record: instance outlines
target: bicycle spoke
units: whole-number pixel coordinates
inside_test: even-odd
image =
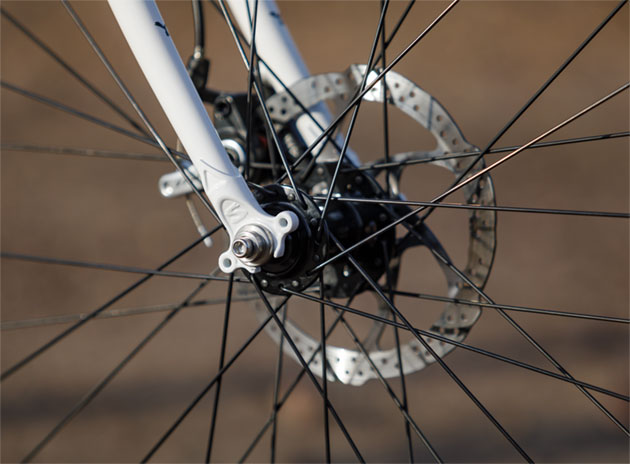
[[[541,354],[558,370],[568,378],[573,378],[567,370],[512,318],[500,308],[494,308],[517,332]],[[455,266],[445,252],[438,249],[426,241],[426,246],[434,256],[456,274],[463,284],[467,285],[471,288],[481,297],[491,304],[495,304],[493,300],[477,285],[468,278],[460,269]],[[630,431],[607,409],[595,398],[581,386],[576,386],[591,402],[621,430],[630,438]],[[409,230],[408,234],[413,234],[420,240],[423,238],[416,232],[414,227],[404,223],[403,225]]]
[[[265,61],[262,57],[256,55],[256,63],[264,66],[265,70],[272,76],[274,80],[280,84],[289,97],[301,110],[319,130],[324,131],[325,129],[313,115],[311,111],[307,108],[275,72]],[[247,41],[240,30],[236,29],[233,31],[237,36],[239,40],[251,49],[251,45]],[[322,149],[327,143],[331,143],[335,147],[337,151],[341,151],[341,149],[332,137],[330,133],[326,140],[322,145]],[[226,22],[229,25],[220,7],[216,1],[209,0],[211,4]],[[255,167],[252,163],[251,167]],[[273,152],[271,154],[273,157]]]
[[[35,93],[5,81],[0,81],[0,85],[5,88],[23,96],[34,100],[70,114],[84,120],[106,128],[141,142],[153,145],[158,146],[156,142],[151,139],[95,117],[49,98]]]
[[[403,365],[398,328],[394,326],[393,328],[397,359],[399,370],[399,376],[401,380],[402,403],[401,406],[404,412],[408,414],[408,401],[405,375],[403,371]],[[394,303],[394,286],[395,280],[392,275],[391,262],[386,243],[382,245],[385,267],[386,289],[389,295],[390,300]],[[411,438],[409,421],[405,421],[405,431],[407,436],[409,459],[410,463],[414,463],[413,452],[413,448]],[[396,321],[396,315],[392,313],[393,320]],[[439,461],[439,457],[434,456]],[[427,446],[432,449],[428,444]]]
[[[627,0],[621,0],[613,10],[577,48],[565,61],[535,93],[499,132],[464,171],[461,172],[451,186],[452,188],[461,183],[467,174],[476,166],[479,161],[487,152],[531,106],[538,98],[581,52],[618,12],[627,2]],[[435,210],[430,208],[427,212],[423,214],[421,221],[423,221]]]
[[[278,355],[276,363],[276,373],[274,383],[272,413],[272,428],[270,440],[270,462],[275,464],[277,435],[277,419],[279,407],[278,406],[279,402],[278,402],[280,386],[283,368],[284,342],[284,334],[280,333],[280,341],[278,344]],[[284,309],[282,318],[283,320],[283,326],[286,321],[288,310],[288,303]]]
[[[107,150],[91,149],[82,149],[66,147],[41,146],[18,144],[3,144],[0,144],[0,150],[7,151],[13,151],[50,154],[69,155],[89,157],[100,158],[145,161],[157,161],[164,162],[169,161],[162,155],[139,153],[117,152]]]
[[[384,76],[382,82],[382,95],[383,133],[383,137],[384,159],[387,164],[390,160],[389,123],[387,90],[388,91],[386,75]],[[386,35],[386,25],[383,23],[381,34],[381,52],[380,59],[383,69],[386,65],[386,50],[387,42],[385,37]],[[387,170],[385,178],[386,189],[387,196],[390,196],[391,190],[389,172]],[[410,447],[410,462],[413,462],[413,457]],[[381,9],[384,8],[383,0],[381,0]],[[413,3],[410,3],[407,13]],[[375,62],[379,62],[378,58]],[[404,13],[403,18],[406,16]]]
[[[322,398],[324,397],[322,388],[297,347],[276,314],[273,310],[268,300],[256,282],[252,280],[254,287],[259,295],[268,312],[282,332],[287,342],[293,351],[299,362],[305,370],[311,381]],[[349,445],[360,462],[365,462],[362,456],[337,413],[335,409],[327,398],[325,399],[327,408],[330,413],[337,424]]]
[[[479,171],[433,199],[430,203],[436,203],[497,167],[522,152],[528,147],[551,134],[599,106],[630,87],[630,83],[626,83],[599,100],[593,103],[564,121],[548,130],[524,145],[483,169]],[[316,271],[346,255],[365,243],[380,235],[398,225],[427,208],[429,206],[420,206],[386,226],[364,238],[316,266],[312,271]]]
[[[251,25],[251,38],[249,64],[250,63],[248,78],[247,103],[246,124],[247,129],[246,138],[247,155],[245,159],[245,179],[249,179],[250,161],[253,156],[252,138],[253,130],[253,113],[254,101],[252,97],[252,89],[254,77],[254,72],[256,68],[255,61],[257,59],[256,46],[256,35],[258,12],[258,0],[255,1],[253,18],[250,19]],[[272,176],[277,177],[275,162],[272,165],[273,172]],[[246,0],[247,10],[249,14],[249,2]]]
[[[60,0],[71,17],[103,64],[122,92],[142,121],[159,147],[180,173],[202,203],[220,224],[221,221],[206,197],[195,185],[187,172],[176,160],[174,155],[148,119],[146,115],[140,107],[98,45],[67,0]]]
[[[175,421],[141,461],[142,463],[146,463],[159,449],[163,444],[178,427],[181,423],[203,398],[215,384],[218,380],[234,363],[263,330],[272,319],[270,314],[250,336],[216,375],[201,391],[178,417]],[[287,297],[278,306],[274,311],[276,312],[281,309],[290,297]]]
[[[323,303],[320,303],[319,307],[320,313],[320,345],[322,348],[322,360],[321,365],[322,371],[323,401],[324,434],[325,442],[325,454],[327,463],[331,463],[329,424],[328,410],[327,406],[328,400],[328,379],[327,375],[328,363],[326,345],[325,307]],[[323,273],[320,273],[319,277],[320,285],[320,298],[324,298],[324,282]]]
[[[229,322],[230,309],[232,300],[232,296],[234,277],[234,273],[229,275],[229,280],[225,307],[224,322],[223,327],[219,360],[219,372],[224,367],[225,355],[227,340],[227,334]],[[218,378],[215,392],[209,436],[208,444],[205,459],[206,464],[210,462],[215,429],[222,381],[222,374]]]
[[[421,159],[414,159],[399,161],[382,162],[366,163],[359,167],[351,167],[343,168],[341,172],[376,171],[422,164],[432,163],[435,161],[443,161],[451,159],[456,159],[472,157],[477,155],[482,152],[479,150],[474,150],[469,152],[451,153],[444,152],[444,154]],[[630,131],[619,132],[603,134],[591,136],[579,137],[554,141],[540,142],[532,145],[527,148],[529,150],[537,148],[541,148],[603,140],[630,136]],[[491,149],[485,154],[491,154],[509,152],[518,149],[520,145],[514,146]]]
[[[109,373],[86,394],[81,399],[25,457],[22,462],[31,462],[47,444],[96,397],[144,347],[149,341],[171,321],[173,317],[201,291],[209,282],[207,281],[199,284],[192,293],[189,294],[183,302],[178,305],[153,329],[112,369]]]
[[[463,203],[438,203],[403,200],[377,199],[352,197],[333,196],[332,201],[386,205],[420,206],[452,209],[496,211],[544,214],[579,216],[618,218],[630,219],[630,213],[609,212],[601,211],[591,211],[539,208],[535,208],[504,206],[499,206]],[[312,196],[313,199],[323,201],[327,197],[321,196]]]
[[[401,402],[390,386],[388,381],[384,377],[378,367],[372,359],[365,347],[361,342],[352,327],[348,324],[340,310],[335,309],[341,317],[341,321],[348,332],[351,338],[370,366],[385,389],[389,396],[393,401],[405,420],[406,429],[409,431],[409,425],[413,427],[416,434],[427,448],[436,462],[441,463],[444,462],[418,426],[414,419],[410,416],[406,404]],[[407,433],[410,458],[413,457],[411,446],[411,438],[410,433]],[[399,368],[402,367],[401,357],[398,358]],[[396,325],[393,329],[397,330]],[[400,377],[403,378],[402,372]],[[324,305],[324,303],[319,304]]]
[[[3,8],[0,8],[1,14],[30,39],[34,43],[53,59],[97,97],[101,100],[138,131],[146,137],[150,136],[137,122],[132,119],[130,115],[123,110],[102,92],[95,87],[74,68],[71,66],[41,40],[37,36]]]
[[[397,290],[393,290],[393,294],[407,297],[452,303],[479,307],[484,308],[492,308],[529,313],[591,320],[597,321],[630,324],[630,319],[625,318],[587,314],[529,307],[486,303],[456,298],[452,298],[413,292]]]
[[[413,328],[409,322],[387,297],[383,292],[379,286],[358,263],[351,255],[347,255],[347,258],[350,263],[363,277],[365,281],[378,295],[381,299],[400,320],[403,324],[422,345],[425,350],[429,353],[458,386],[488,419],[522,457],[528,462],[533,462],[532,460],[522,448],[507,431],[450,368],[437,354],[424,338],[421,337]],[[343,251],[343,246],[334,235],[330,234],[330,238],[337,247]]]
[[[265,120],[266,127],[271,135],[276,149],[281,160],[287,176],[296,197],[303,203],[302,195],[297,186],[289,167],[288,161],[280,143],[277,133],[275,129],[265,101],[265,97],[259,77],[254,73],[253,85]],[[248,72],[253,64],[248,60],[235,28],[234,24],[225,6],[224,0],[219,0],[222,12],[227,22],[242,60]]]
[[[460,0],[453,0],[402,52],[401,52],[373,79],[364,88],[329,125],[294,162],[291,167],[292,170],[303,161],[324,138],[334,131],[337,126],[344,118],[362,99],[384,76],[422,40],[451,10]],[[280,182],[285,178],[286,173],[276,181]]]
[[[508,364],[528,370],[575,385],[581,386],[590,390],[630,403],[630,397],[586,382],[566,377],[560,374],[550,371],[495,353],[467,344],[453,340],[449,338],[436,333],[412,327],[411,329],[401,322],[395,322],[389,319],[328,300],[322,300],[315,296],[285,288],[284,290],[288,295],[295,296],[308,300],[316,302],[322,302],[326,305],[332,308],[336,308],[355,315],[381,323],[396,327],[412,333],[416,333],[420,336],[432,339],[504,362]]]
[[[381,53],[377,56],[375,61],[381,61],[386,62],[384,57],[385,51],[389,46],[397,34],[400,28],[410,12],[412,7],[415,5],[416,0],[410,0],[398,21],[394,27],[391,33],[385,42],[384,47],[382,47]]]
[[[353,131],[361,104],[362,100],[359,100],[354,107],[348,129],[345,137],[343,146],[340,154],[331,180],[328,189],[328,193],[321,212],[318,228],[318,232],[321,232],[328,210],[330,199],[335,189],[340,168],[344,160]],[[381,12],[375,36],[372,45],[365,73],[358,90],[361,91],[365,88],[367,82],[367,78],[369,74],[368,70],[371,69],[374,62],[374,58],[381,34],[390,0],[385,0]]]
[[[222,277],[205,274],[189,273],[173,271],[154,270],[149,268],[143,268],[127,266],[88,262],[53,258],[6,252],[1,252],[0,257],[7,259],[12,259],[49,264],[63,265],[119,272],[144,274],[148,276],[158,276],[180,278],[221,281],[228,281],[229,277]],[[248,283],[247,280],[240,279],[236,282],[243,283]]]
[[[78,314],[72,314],[37,318],[21,320],[15,320],[0,322],[0,330],[6,331],[42,327],[73,322],[85,319],[90,313],[82,313]],[[94,317],[95,320],[134,316],[138,315],[169,311],[178,306],[172,303],[170,304],[165,304],[128,308],[124,308],[105,311]],[[200,308],[206,306],[225,304],[225,298],[217,298],[215,299],[206,299],[193,301],[184,305],[184,308]],[[243,297],[233,297],[231,301],[238,302],[253,301],[259,298],[252,296],[245,296]]]
[[[504,311],[499,308],[493,308],[529,343],[541,354],[559,371],[569,379],[574,377],[546,350],[527,332],[513,319]],[[428,245],[427,247],[432,254],[447,266],[466,284],[472,288],[479,296],[483,298],[491,304],[495,302],[481,289],[476,285],[460,270],[450,261],[450,259],[434,248]],[[617,418],[583,387],[575,385],[589,400],[621,430],[630,438],[630,432]]]
[[[60,333],[34,351],[4,371],[0,376],[0,381],[3,381],[63,339],[90,320],[97,316],[119,300],[137,288],[150,279],[153,275],[147,275],[136,282],[90,313],[85,317]],[[199,238],[158,267],[157,270],[160,271],[186,254],[206,238],[221,228],[217,226],[205,236]]]
[[[261,428],[254,439],[238,462],[242,464],[253,450],[269,427],[275,423],[277,413],[287,401],[294,390],[306,373],[307,368],[302,367],[300,371],[288,388],[282,398],[276,402],[276,407],[267,421]],[[341,314],[338,314],[336,318],[326,332],[326,338],[328,338],[335,329],[341,318]],[[322,349],[322,344],[320,343],[314,350],[307,362],[308,366],[314,361],[316,356]],[[348,299],[347,305],[351,303],[354,297]],[[281,339],[284,339],[283,334]]]

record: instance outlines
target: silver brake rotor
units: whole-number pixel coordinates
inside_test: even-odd
[[[427,92],[401,75],[391,71],[387,74],[388,102],[411,117],[434,136],[438,145],[431,151],[404,153],[392,157],[392,161],[427,160],[432,164],[447,169],[457,176],[468,168],[473,158],[467,157],[438,160],[431,159],[449,154],[475,151],[475,147],[467,142],[457,125],[441,104]],[[343,108],[357,91],[366,69],[366,65],[352,65],[346,72],[315,75],[292,85],[290,90],[307,109],[323,101],[331,101],[339,108]],[[482,289],[485,284],[493,262],[496,241],[495,236],[496,212],[472,209],[469,215],[469,234],[468,261],[463,271],[473,283]],[[337,380],[345,384],[360,385],[377,376],[362,351],[326,345],[327,377],[330,381]],[[480,316],[481,309],[477,306],[447,302],[439,319],[427,330],[460,343]],[[397,348],[381,349],[378,344],[383,323],[376,323],[369,335],[379,334],[378,339],[367,344],[370,359],[385,378],[400,376]],[[313,356],[319,347],[319,341],[288,318],[285,327],[305,360],[310,360],[312,371],[321,376],[321,350]],[[286,91],[269,97],[267,105],[274,121],[280,125],[301,117],[307,117]],[[420,370],[436,360],[413,338],[401,346],[402,371],[406,374]],[[494,190],[490,175],[485,175],[462,188],[467,204],[495,205]],[[461,284],[461,280],[446,266],[438,261],[446,278],[449,298],[479,302],[478,294],[470,287]],[[453,345],[426,337],[427,342],[441,358],[454,349]],[[381,80],[362,98],[366,101],[383,102],[383,89]],[[267,332],[278,344],[281,340],[281,331],[273,321],[266,328]],[[268,310],[260,302],[254,306],[258,317],[262,321],[268,317]],[[394,192],[403,198],[399,191],[399,172],[393,179]],[[283,343],[285,353],[297,360],[297,357],[288,344]],[[469,172],[468,177],[485,167],[482,160]],[[270,296],[270,303],[277,305],[283,298]],[[368,83],[376,77],[379,71],[375,69],[368,77]],[[330,162],[330,152],[325,159]],[[386,308],[380,307],[381,315]]]

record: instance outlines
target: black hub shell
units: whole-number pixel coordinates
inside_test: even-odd
[[[283,288],[301,291],[314,283],[318,276],[318,272],[310,273],[312,269],[319,264],[326,253],[326,246],[327,228],[323,228],[320,234],[316,233],[320,215],[319,209],[313,200],[301,191],[303,202],[298,201],[291,187],[274,184],[263,188],[259,187],[252,190],[261,207],[269,214],[276,215],[283,211],[290,211],[296,214],[299,220],[299,227],[285,238],[285,252],[282,257],[272,259],[261,267],[261,271],[253,275],[254,279],[266,292],[285,295]]]

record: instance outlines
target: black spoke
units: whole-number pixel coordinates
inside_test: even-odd
[[[191,273],[172,271],[157,270],[145,268],[99,263],[37,256],[16,253],[2,252],[0,256],[5,259],[12,259],[49,264],[63,265],[119,272],[144,274],[148,276],[157,276],[218,281],[228,281],[229,277],[223,277],[206,274]],[[239,279],[236,282],[247,283],[247,280]]]
[[[262,57],[256,55],[256,64],[261,64],[266,70],[283,88],[283,89],[292,100],[310,120],[313,123],[322,131],[325,129],[313,115],[311,112],[299,99],[283,81],[265,61]],[[247,41],[240,30],[236,29],[234,31],[237,35],[240,41],[251,49],[251,45]],[[341,149],[337,144],[330,134],[322,146],[322,150],[327,143],[331,143],[339,152]],[[217,1],[210,1],[211,5],[213,6],[226,22],[229,25]],[[253,163],[250,167],[256,167]],[[272,169],[275,169],[275,165],[272,165]],[[272,151],[271,155],[274,155]]]
[[[494,308],[505,321],[509,324],[530,344],[554,366],[561,373],[568,378],[574,379],[572,375],[546,350],[526,331],[511,317],[502,309],[494,307]],[[489,303],[494,305],[495,303],[485,292],[476,285],[459,269],[451,262],[449,258],[431,246],[427,246],[433,255],[455,273],[462,281],[476,292],[481,297]],[[630,437],[630,431],[604,406],[582,386],[575,385],[589,400],[623,432]]]
[[[100,119],[83,112],[51,99],[2,80],[0,83],[2,87],[21,95],[65,112],[82,119],[106,128],[141,142],[153,145],[158,146],[156,142],[149,138]]]
[[[276,365],[276,372],[274,381],[273,402],[273,407],[271,415],[272,421],[272,427],[270,441],[270,462],[275,464],[276,454],[277,432],[277,422],[279,407],[279,403],[280,385],[282,376],[283,368],[284,340],[284,334],[280,333],[280,341],[278,344],[278,355]],[[282,319],[283,325],[285,324],[288,312],[288,303],[284,309]]]
[[[385,51],[389,46],[397,34],[400,28],[414,5],[416,0],[410,0],[400,17],[396,24],[393,28],[391,33],[385,42],[380,54],[377,56],[375,61],[385,61],[384,54],[385,56]]]
[[[296,160],[292,165],[291,170],[298,165],[318,146],[321,141],[335,130],[337,126],[345,117],[363,98],[376,84],[380,82],[385,75],[417,45],[422,38],[428,34],[451,10],[460,0],[453,0],[401,53],[400,53],[368,84],[364,88],[329,125]],[[287,174],[284,174],[278,181],[282,181]]]
[[[482,176],[522,152],[535,143],[553,133],[619,94],[629,88],[630,84],[626,83],[599,100],[593,103],[577,113],[533,139],[529,142],[490,165],[472,175],[448,190],[444,192],[429,202],[431,204],[439,202],[446,197]],[[346,255],[367,242],[402,223],[429,207],[427,206],[421,206],[397,219],[393,222],[343,250],[316,266],[313,271],[318,270]]]
[[[384,158],[386,163],[389,163],[390,159],[389,127],[388,102],[388,93],[387,78],[385,75],[382,80],[382,93],[383,133],[383,138]],[[385,38],[386,34],[386,25],[383,23],[381,34],[381,65],[384,69],[386,65],[386,51],[387,43]],[[386,192],[389,197],[391,190],[389,172],[387,171],[385,176]],[[381,9],[384,9],[383,0],[381,0]],[[413,458],[410,452],[410,461],[413,462]],[[409,8],[414,4],[410,3]],[[407,13],[410,10],[406,10]],[[404,18],[407,15],[403,15]]]
[[[413,427],[416,434],[427,448],[436,462],[440,463],[444,462],[432,445],[418,426],[414,419],[410,416],[406,404],[402,403],[382,374],[379,368],[370,356],[364,345],[359,339],[357,335],[345,318],[340,309],[335,309],[341,318],[341,321],[353,341],[376,375],[390,397],[393,401],[405,420],[408,440],[408,446],[411,447],[411,436],[409,430],[409,426]],[[400,356],[398,361],[400,369],[402,365]],[[413,457],[412,450],[409,449],[410,457]],[[323,302],[319,305],[326,305]],[[401,378],[404,376],[401,372]],[[397,330],[396,326],[393,327]]]
[[[75,69],[64,60],[47,45],[13,16],[7,12],[4,8],[0,8],[1,14],[23,33],[33,42],[74,77],[97,97],[100,99],[133,127],[147,138],[149,135],[146,131],[112,100],[95,87]]]
[[[162,155],[153,154],[117,152],[106,150],[78,148],[45,146],[41,146],[20,144],[6,144],[2,143],[0,146],[0,150],[39,153],[80,156],[110,159],[136,160],[141,161],[151,161],[170,162],[170,160]],[[249,167],[260,169],[273,169],[270,163],[251,161]],[[171,149],[171,152],[177,157],[181,159],[188,159],[188,155],[182,152]],[[152,140],[148,139],[146,142],[156,146],[158,145]]]
[[[227,371],[247,348],[263,330],[272,319],[269,315],[241,346],[231,358],[226,362],[224,366],[216,375],[201,391],[178,417],[175,421],[146,455],[141,462],[146,463],[155,454],[164,443],[179,426],[181,423],[211,389],[222,375]],[[288,300],[288,296],[275,308],[274,313],[280,310]]]
[[[247,155],[245,161],[245,167],[244,171],[246,180],[250,176],[250,161],[253,157],[253,140],[252,136],[253,132],[253,115],[254,101],[252,97],[252,90],[255,70],[257,70],[256,63],[257,63],[256,42],[256,34],[258,14],[258,0],[255,1],[253,18],[251,20],[251,36],[248,79],[247,103],[246,124],[247,129],[246,136]],[[275,162],[272,164],[273,176],[277,176]],[[247,10],[249,14],[249,2],[247,2]]]
[[[71,410],[63,417],[43,439],[33,448],[23,460],[23,462],[29,462],[74,418],[95,398],[146,345],[149,341],[171,321],[173,317],[199,293],[208,283],[207,281],[199,284],[192,293],[189,294],[183,302],[178,305],[131,350],[110,372],[73,406]]]
[[[119,300],[140,286],[152,277],[152,275],[145,275],[145,276],[118,294],[107,302],[90,313],[84,318],[80,320],[54,337],[49,341],[7,369],[1,374],[0,379],[3,381],[11,375],[46,351],[87,322],[97,316]],[[157,270],[160,271],[178,259],[186,254],[205,239],[206,237],[210,236],[220,228],[217,226],[205,236],[199,238],[158,267]]]
[[[488,144],[485,149],[481,151],[469,166],[462,172],[457,177],[451,186],[452,188],[463,182],[462,181],[471,171],[489,150],[530,107],[551,84],[583,50],[591,41],[608,23],[628,1],[626,0],[621,0],[611,12],[560,66],[511,119],[495,136]],[[424,213],[421,219],[423,221],[435,210],[431,208]],[[444,197],[438,198],[436,202],[441,201]]]
[[[341,153],[340,152],[332,178],[328,187],[328,193],[320,216],[318,228],[320,232],[325,220],[328,209],[330,203],[330,199],[336,186],[338,174],[345,157],[361,105],[362,100],[359,100],[354,107],[348,129],[344,141]],[[385,0],[382,7],[376,33],[374,37],[367,64],[361,83],[358,90],[361,91],[365,88],[367,82],[367,78],[374,62],[374,58],[378,45],[385,20],[386,14],[389,4],[389,0]]]
[[[289,167],[287,159],[275,129],[265,101],[265,97],[260,79],[257,73],[253,73],[253,86],[259,101],[268,131],[271,135],[276,149],[281,160],[287,176],[296,197],[303,203],[302,195],[297,186]],[[248,59],[245,53],[243,46],[240,41],[233,22],[225,6],[224,0],[219,0],[222,11],[231,32],[240,55],[245,66],[248,72],[254,66]]]
[[[630,219],[630,213],[609,212],[601,211],[568,210],[564,209],[534,208],[523,207],[501,206],[460,203],[438,203],[403,200],[360,198],[333,196],[332,201],[356,203],[369,203],[383,205],[389,204],[393,205],[416,206],[457,209],[468,210],[478,210],[529,213],[578,216],[620,218]],[[323,201],[327,197],[321,196],[313,196],[313,199]]]
[[[284,290],[288,295],[295,296],[311,301],[323,303],[332,308],[340,309],[346,312],[360,316],[377,322],[396,327],[412,333],[416,333],[420,336],[428,338],[489,357],[506,363],[551,377],[570,384],[581,386],[590,390],[630,403],[630,399],[628,396],[582,381],[566,377],[560,374],[550,371],[480,348],[454,340],[434,332],[429,331],[412,327],[411,329],[401,322],[395,322],[389,319],[328,300],[322,300],[318,297],[286,288]]]
[[[323,400],[324,437],[325,439],[325,454],[327,463],[331,463],[329,424],[328,410],[327,406],[328,400],[328,380],[327,376],[328,362],[326,346],[326,335],[325,312],[325,305],[321,302],[319,306],[320,312],[320,345],[322,348],[322,360],[321,364],[322,372]],[[323,273],[320,271],[320,298],[324,299],[324,282]]]
[[[488,410],[476,397],[443,360],[437,354],[424,338],[421,337],[404,316],[387,297],[379,286],[350,254],[346,256],[350,263],[363,277],[365,281],[377,294],[381,299],[389,308],[401,321],[418,341],[422,344],[423,347],[436,361],[449,376],[507,440],[518,453],[528,462],[534,462],[516,441]],[[334,235],[330,234],[330,238],[339,249],[343,251],[343,246]]]
[[[0,322],[0,330],[5,331],[33,328],[68,323],[82,320],[88,317],[89,313],[81,313],[20,320],[16,320]],[[170,311],[179,305],[172,303],[169,304],[163,304],[137,307],[127,308],[123,308],[105,311],[94,317],[94,319],[107,319]],[[206,306],[225,305],[225,298],[216,298],[214,299],[205,299],[192,301],[182,306],[185,308],[201,308]],[[236,302],[253,301],[258,299],[257,296],[232,297],[232,301]]]
[[[219,362],[219,371],[223,370],[227,343],[227,335],[229,323],[230,307],[231,307],[233,286],[234,276],[233,272],[229,277],[229,281],[225,306],[224,322],[223,326]],[[206,464],[210,462],[215,429],[222,381],[222,373],[218,378],[215,392],[209,436],[207,449],[205,459]]]
[[[394,294],[406,297],[451,303],[473,306],[484,308],[492,308],[520,312],[582,319],[617,323],[630,324],[630,319],[617,317],[596,315],[545,309],[520,306],[486,303],[463,299],[446,297],[421,293],[398,290],[393,290]]]
[[[393,328],[396,351],[397,359],[399,370],[399,376],[401,380],[402,403],[401,406],[404,412],[408,414],[408,401],[405,375],[403,371],[403,363],[398,329],[395,325]],[[385,275],[386,279],[386,287],[390,300],[394,303],[394,294],[393,292],[396,280],[392,274],[391,260],[388,251],[387,246],[384,242],[382,246],[386,271]],[[410,425],[408,419],[405,423],[405,430],[408,442],[408,451],[410,464],[414,462],[413,453],[413,449],[410,431]],[[392,313],[392,317],[395,323],[396,321],[396,315]]]
[[[365,462],[362,456],[348,432],[335,409],[328,399],[324,397],[322,388],[297,347],[271,306],[267,298],[262,291],[256,281],[252,280],[255,288],[266,308],[275,322],[282,332],[287,342],[293,351],[299,362],[306,371],[306,373],[320,395],[325,399],[327,408],[330,413],[337,424],[349,445],[360,462]]]
[[[432,163],[436,161],[443,161],[451,159],[457,159],[477,156],[482,151],[478,150],[475,150],[467,152],[451,153],[446,152],[442,154],[425,158],[386,162],[380,161],[364,164],[359,167],[344,167],[341,172],[375,171],[403,167],[420,164]],[[578,137],[554,141],[540,142],[532,145],[527,148],[528,150],[549,147],[596,141],[626,137],[630,136],[630,132],[626,131],[609,133],[590,136]],[[509,152],[518,149],[521,145],[490,149],[486,154],[492,154]]]
[[[61,0],[64,6],[77,26],[80,30],[98,57],[138,115],[159,147],[181,174],[186,182],[191,188],[197,196],[219,223],[221,222],[219,218],[206,197],[197,188],[187,172],[177,161],[172,152],[150,122],[113,67],[85,26],[77,14],[67,0]]]
[[[75,148],[67,147],[43,146],[20,144],[6,144],[4,143],[0,145],[0,150],[7,151],[38,153],[68,155],[101,158],[146,161],[157,161],[164,162],[168,161],[163,155],[140,153],[116,152],[107,150]]]
[[[243,455],[238,462],[243,463],[256,446],[269,427],[275,423],[277,413],[287,401],[291,394],[304,376],[306,374],[307,368],[302,367],[300,371],[293,381],[289,386],[281,399],[276,402],[275,410],[272,413],[269,418],[259,431]],[[341,314],[339,313],[325,334],[327,339],[335,329],[341,318]],[[307,364],[310,365],[314,360],[317,355],[322,349],[322,344],[320,343],[315,349],[308,360]],[[347,304],[351,304],[354,297],[348,299]],[[281,339],[284,339],[283,334]]]

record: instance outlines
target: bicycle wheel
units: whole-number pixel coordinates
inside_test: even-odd
[[[338,150],[331,141],[317,163],[308,155],[294,174],[308,208],[295,204],[290,187],[272,187],[285,171],[258,103],[251,128],[220,119],[227,96],[208,106],[225,138],[256,148],[247,162],[234,144],[231,152],[268,208],[293,207],[312,223],[312,239],[327,208],[324,238],[292,252],[297,264],[284,274],[268,268],[250,282],[247,274],[225,275],[212,271],[227,245],[209,212],[191,196],[214,243],[206,248],[182,199],[164,199],[157,182],[174,169],[161,151],[145,142],[145,129],[61,3],[2,2],[2,460],[7,461],[199,461],[319,461],[409,461],[539,461],[628,462],[628,185],[628,94],[622,92],[496,167],[494,163],[628,82],[628,5],[616,2],[570,3],[481,3],[279,2],[280,9],[314,77],[266,96],[266,106],[288,161],[294,164],[305,150],[292,125],[304,112],[292,100],[326,103],[336,115],[411,43],[418,42],[364,98],[352,124],[353,105],[337,131],[344,136],[352,125],[351,146],[359,165],[341,164],[332,188]],[[71,4],[166,143],[177,150],[176,140],[103,2]],[[211,60],[209,85],[241,104],[249,78],[222,13],[205,3],[206,53]],[[159,3],[169,31],[185,60],[192,50],[193,25],[189,2]],[[444,207],[428,205],[455,184],[475,176],[485,166],[493,168],[443,200]],[[326,340],[327,382],[322,383],[321,339]],[[533,101],[505,135],[495,140],[534,95]],[[93,86],[88,88],[54,58],[53,54]],[[383,63],[379,23],[383,15],[386,50]],[[490,151],[466,173],[467,168],[483,151]],[[82,112],[70,114],[52,101]]]

